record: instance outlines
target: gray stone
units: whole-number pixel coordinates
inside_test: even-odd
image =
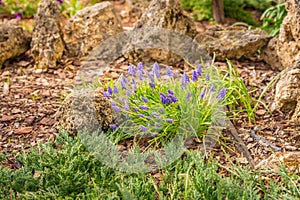
[[[150,4],[145,11],[139,20],[135,23],[133,31],[143,28],[152,27],[170,30],[170,31],[187,36],[191,38],[194,38],[196,34],[196,28],[193,20],[190,18],[184,15],[181,7],[178,1],[175,2],[170,0],[152,0]],[[171,64],[174,63],[179,62],[182,57],[177,55],[176,56],[176,52],[171,53],[168,48],[166,51],[157,49],[150,50],[146,50],[147,46],[146,44],[145,48],[136,49],[136,48],[124,55],[131,63],[144,62],[148,62],[157,61],[161,63],[167,63]],[[162,45],[166,45],[167,46],[174,42],[171,38],[167,38]],[[136,37],[132,43],[139,42],[140,37]],[[151,39],[151,31],[147,34]],[[150,43],[156,40],[152,37],[153,41],[149,40]]]
[[[110,2],[102,2],[94,5],[90,7],[85,8],[76,13],[73,17],[70,18],[65,27],[64,35],[64,39],[66,46],[67,51],[67,55],[73,57],[77,56],[82,57],[88,55],[90,51],[96,47],[103,41],[111,36],[123,31],[122,30],[122,26],[119,18],[115,12],[113,7]]]
[[[300,0],[286,0],[285,5],[288,13],[283,22],[281,26],[280,32],[278,36],[272,39],[269,43],[266,49],[263,50],[262,55],[263,59],[274,69],[278,69],[281,70],[287,68],[291,68],[295,66],[300,60]]]
[[[245,58],[250,58],[256,54],[258,50],[267,45],[271,37],[263,31],[257,29],[253,30],[249,30],[248,28],[241,26],[233,26],[225,28],[217,26],[211,28],[207,30],[203,33],[198,34],[195,39],[202,47],[206,49],[212,57],[215,52],[216,60],[236,59]]]
[[[60,22],[61,17],[60,10],[56,2],[52,0],[43,0],[39,3],[37,12],[35,16],[35,21],[31,45],[32,51],[31,50],[32,55],[35,60],[35,64],[36,68],[42,69],[55,68],[57,67],[57,63],[62,57],[64,49],[64,43],[62,37],[62,33],[61,29]]]
[[[277,82],[276,87],[274,103],[271,106],[272,110],[278,110],[282,112],[289,113],[293,113],[292,119],[295,120],[300,120],[300,66],[296,67],[298,68],[293,68],[289,69],[286,73],[282,75],[279,81]]]
[[[17,56],[27,51],[30,47],[30,37],[28,37],[22,27],[16,24],[12,23],[8,23],[6,24],[0,24],[0,68],[5,61],[9,59]]]
[[[58,128],[64,128],[70,135],[74,136],[81,130],[87,130],[91,132],[101,128],[102,130],[106,130],[110,127],[108,126],[113,123],[113,116],[110,102],[104,96],[100,87],[96,91],[92,90],[86,91],[87,90],[79,91],[74,91],[68,95],[59,109],[56,113],[55,116],[57,123],[54,125]]]

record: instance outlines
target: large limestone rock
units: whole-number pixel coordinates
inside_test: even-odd
[[[134,27],[133,31],[143,28],[152,27],[170,30],[183,35],[193,38],[196,36],[196,28],[193,20],[190,18],[184,15],[181,7],[179,1],[163,0],[152,0],[150,4],[145,11],[141,17],[136,23]],[[147,45],[146,43],[145,48],[136,48],[131,51],[124,56],[132,63],[136,63],[141,61],[148,62],[157,61],[161,63],[169,63],[171,64],[180,61],[181,57],[174,54],[176,52],[170,53],[171,47],[165,51],[157,49],[150,50],[146,50]],[[172,38],[167,38],[160,46],[167,46],[179,41],[173,41]],[[147,34],[149,36],[149,43],[155,42],[155,37],[151,37],[151,30]],[[137,37],[130,43],[138,43],[145,38],[139,39],[141,38]],[[161,35],[166,34],[162,32]],[[153,30],[154,33],[157,30]],[[148,46],[152,46],[151,44]]]
[[[109,37],[118,33],[122,31],[122,26],[120,21],[114,10],[113,5],[109,2],[102,2],[96,4],[93,6],[85,8],[78,12],[72,17],[70,18],[65,27],[64,35],[64,39],[66,46],[67,51],[67,55],[73,57],[77,56],[82,57],[88,55],[91,50],[99,45],[103,41]]]
[[[31,45],[32,51],[32,55],[35,60],[35,66],[41,69],[56,68],[58,62],[62,57],[64,49],[64,43],[62,37],[62,33],[61,29],[60,22],[61,17],[60,10],[56,2],[52,0],[43,0],[39,3],[37,12],[35,16],[35,21]]]
[[[30,47],[30,37],[27,36],[24,31],[22,27],[17,25],[18,24],[9,23],[11,24],[0,24],[0,68],[5,61],[9,59],[19,55],[27,51]]]
[[[278,37],[273,38],[269,43],[267,48],[261,53],[264,59],[273,69],[277,69],[281,70],[285,68],[290,68],[295,66],[300,60],[300,1],[296,0],[286,0],[285,4],[287,12],[288,13],[283,22],[281,26],[280,32]]]
[[[300,121],[300,64],[298,67],[290,69],[284,74],[282,76],[276,85],[276,91],[274,103],[272,105],[272,110],[277,110],[288,113],[293,113],[292,119],[298,121],[296,120]]]
[[[69,134],[74,136],[81,130],[95,131],[100,128],[103,130],[107,130],[109,127],[109,125],[113,123],[113,112],[109,101],[102,93],[101,88],[96,90],[85,91],[74,91],[68,95],[59,109],[56,113],[55,117],[57,122],[56,125],[57,128],[64,128]]]
[[[233,26],[224,28],[217,26],[209,29],[203,33],[199,33],[196,37],[195,40],[205,48],[212,57],[215,52],[216,60],[236,59],[245,58],[249,58],[256,54],[258,50],[267,45],[271,37],[263,31],[258,29],[253,30],[249,30],[248,28],[241,26]]]
[[[134,16],[138,16],[138,17],[142,15],[142,14],[149,5],[151,1],[152,0],[126,0],[126,5],[125,3],[126,10],[130,17]]]

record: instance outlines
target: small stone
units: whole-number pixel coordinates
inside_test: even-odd
[[[18,25],[13,23],[8,23],[6,24],[0,24],[0,50],[1,48],[0,55],[0,68],[3,63],[7,60],[14,57],[21,55],[21,54],[26,52],[30,47],[30,37],[26,35],[26,33],[21,26]]]

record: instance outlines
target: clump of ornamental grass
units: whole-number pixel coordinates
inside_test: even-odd
[[[194,70],[190,73],[185,72],[180,78],[175,78],[174,73],[169,66],[161,68],[158,63],[154,64],[151,70],[145,70],[142,63],[138,63],[137,67],[130,65],[128,71],[128,76],[123,75],[115,82],[110,82],[104,92],[105,97],[110,100],[114,113],[117,118],[116,123],[110,125],[110,134],[123,138],[149,138],[150,143],[155,144],[163,144],[173,138],[178,133],[184,133],[185,137],[192,136],[202,138],[220,117],[218,111],[225,105],[226,90],[223,86],[223,80],[220,74],[215,70],[213,66],[203,67],[202,65],[194,66]]]

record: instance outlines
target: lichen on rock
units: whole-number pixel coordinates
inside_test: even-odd
[[[0,25],[0,68],[5,61],[9,59],[20,55],[30,49],[30,38],[23,29],[22,27],[15,23],[4,23]]]
[[[245,58],[249,58],[255,55],[259,49],[267,45],[271,37],[263,31],[257,29],[253,30],[249,30],[249,29],[243,26],[232,26],[225,28],[217,26],[208,29],[204,33],[200,33],[196,36],[195,40],[205,48],[212,57],[215,52],[216,60],[236,59]]]
[[[196,27],[193,20],[183,14],[183,11],[178,1],[162,0],[153,0],[147,8],[139,20],[135,23],[134,27],[133,32],[137,30],[137,29],[154,27],[155,28],[167,29],[175,32],[189,37],[194,38],[196,34]],[[168,63],[170,64],[178,62],[183,58],[174,52],[168,51],[172,49],[170,48],[166,50],[156,49],[147,49],[147,45],[145,48],[136,49],[132,49],[132,51],[125,54],[125,56],[131,63],[144,62],[150,62],[157,61],[161,63]],[[174,41],[170,38],[165,37],[166,39],[163,44],[167,48],[172,43],[179,41]],[[149,34],[148,32],[147,35],[150,35],[149,40],[149,42],[155,42],[155,38],[151,37],[151,29]],[[135,41],[130,41],[133,43],[139,43],[139,37],[135,37]],[[162,36],[165,33],[161,32]],[[149,44],[150,47],[154,45]],[[143,41],[146,38],[142,38]],[[157,30],[153,30],[154,32]],[[151,38],[154,40],[150,40]]]
[[[74,16],[70,18],[65,27],[64,35],[64,39],[66,46],[66,54],[71,57],[75,57],[77,56],[82,57],[87,55],[96,47],[103,41],[109,37],[123,31],[122,30],[122,26],[120,20],[115,12],[113,7],[110,2],[102,2],[94,5],[90,7],[87,7],[77,12]]]
[[[34,59],[36,68],[44,69],[53,68],[57,68],[57,62],[62,58],[64,49],[64,45],[60,23],[61,16],[59,7],[55,1],[49,0],[43,0],[39,3],[37,12],[35,16],[35,21],[31,45],[32,50],[31,52]]]
[[[103,95],[101,87],[96,90],[82,90],[74,91],[68,95],[59,109],[56,113],[55,116],[57,122],[56,125],[57,128],[62,128],[67,131],[70,135],[75,136],[80,131],[86,130],[90,132],[95,131],[100,129],[104,131],[108,129],[109,125],[113,123],[113,112],[109,100]]]
[[[292,119],[297,121],[300,120],[300,65],[298,68],[294,68],[290,69],[285,73],[281,76],[280,80],[278,81],[276,85],[275,98],[273,103],[271,106],[272,110],[278,110],[282,112],[289,113],[293,113]]]
[[[286,68],[291,68],[298,64],[296,63],[300,61],[300,2],[296,0],[286,0],[285,5],[287,11],[287,15],[284,19],[283,23],[281,25],[280,32],[278,36],[273,38],[269,43],[267,47],[262,52],[262,57],[273,69],[277,69],[282,70]]]

